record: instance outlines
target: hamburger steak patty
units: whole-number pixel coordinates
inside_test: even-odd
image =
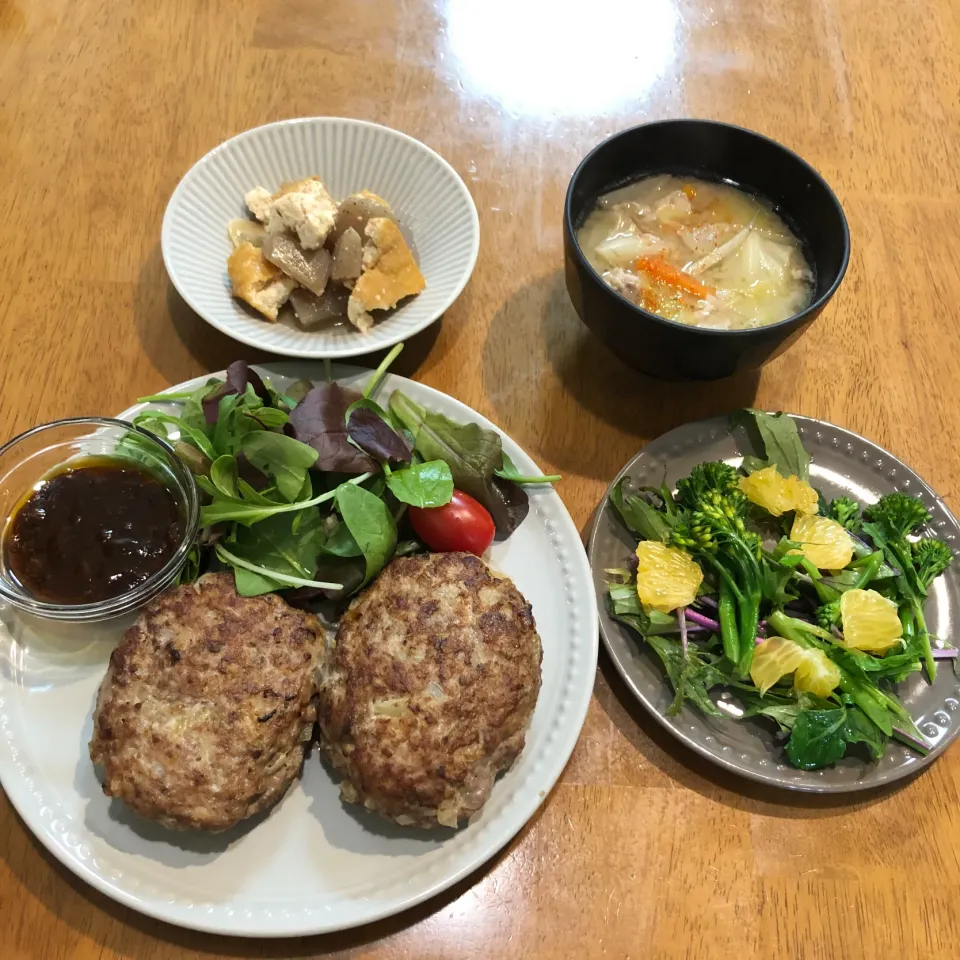
[[[509,768],[524,746],[525,735],[540,689],[541,646],[530,605],[509,579],[491,572],[481,560],[467,553],[425,554],[394,559],[343,616],[335,642],[321,657],[319,715],[321,744],[333,767],[344,774],[341,795],[402,824],[455,826],[487,801],[498,773]]]
[[[232,572],[208,574],[195,583],[170,589],[149,603],[113,653],[97,699],[90,755],[94,763],[103,767],[103,791],[120,799],[141,815],[170,827],[223,831],[278,801],[298,775],[315,718],[315,674],[317,655],[323,643],[323,629],[314,616],[292,608],[275,595],[246,598],[237,595]]]

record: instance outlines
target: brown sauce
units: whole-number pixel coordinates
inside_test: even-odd
[[[139,585],[161,570],[176,550],[184,533],[184,521],[175,499],[162,482],[134,462],[106,457],[92,457],[76,461],[47,476],[29,497],[23,501],[5,528],[3,542],[6,566],[23,588],[40,601],[62,604],[87,604],[114,598]]]

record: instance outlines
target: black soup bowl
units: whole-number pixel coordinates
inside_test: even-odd
[[[682,119],[643,124],[613,135],[590,152],[575,171],[567,190],[564,218],[565,277],[568,291],[578,316],[605,345],[633,368],[656,378],[670,380],[715,380],[760,367],[787,349],[819,315],[841,283],[849,261],[850,241],[846,218],[836,196],[817,171],[785,146],[745,128],[706,120]],[[736,330],[720,330],[693,326],[665,319],[638,307],[608,286],[585,258],[576,234],[602,194],[645,177],[665,172],[727,182],[767,200],[803,242],[804,253],[815,274],[815,289],[811,305],[788,319],[767,326]]]

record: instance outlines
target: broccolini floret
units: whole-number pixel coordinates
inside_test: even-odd
[[[818,625],[822,628],[828,630],[832,627],[840,627],[841,623],[840,600],[835,600],[822,605],[817,609],[816,616]]]
[[[689,509],[697,509],[701,503],[718,495],[743,494],[739,491],[737,470],[729,465],[721,461],[703,463],[693,468],[689,476],[678,481],[676,498],[681,504]]]
[[[858,532],[862,523],[860,504],[850,498],[842,496],[831,501],[828,508],[828,515],[847,529],[853,532]]]
[[[901,595],[906,601],[906,609],[901,608],[901,618],[904,622],[905,634],[914,633],[931,684],[936,678],[936,664],[933,657],[931,640],[923,612],[923,604],[931,581],[946,568],[951,559],[949,547],[930,537],[915,543],[908,541],[908,536],[931,519],[931,513],[918,498],[901,492],[896,492],[881,497],[879,501],[865,510],[863,530],[884,553],[888,564],[901,570],[897,580]]]
[[[952,552],[945,542],[936,538],[924,538],[911,544],[911,553],[918,580],[925,589],[929,587],[933,580],[946,570],[953,558]]]
[[[742,676],[748,675],[754,651],[762,592],[761,543],[759,536],[746,528],[744,521],[750,504],[738,487],[736,470],[723,462],[698,464],[689,476],[677,483],[677,499],[687,511],[670,533],[669,542],[704,560],[718,575],[718,612],[725,655],[734,663]]]
[[[877,503],[867,507],[864,513],[865,519],[882,530],[888,539],[903,540],[919,526],[929,522],[931,515],[922,502],[917,498],[901,492],[896,492],[882,496]]]

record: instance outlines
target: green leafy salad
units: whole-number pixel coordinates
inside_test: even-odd
[[[387,368],[402,348],[400,344],[373,373],[362,393],[330,380],[316,384],[300,380],[281,392],[240,360],[229,367],[224,380],[213,378],[194,392],[143,397],[140,402],[176,404],[176,413],[150,408],[135,416],[136,425],[170,441],[191,470],[201,494],[200,533],[180,580],[187,583],[210,569],[233,568],[238,592],[244,597],[284,590],[289,598],[344,600],[373,579],[393,556],[434,549],[470,549],[480,554],[494,537],[506,538],[520,525],[530,507],[523,484],[549,482],[559,478],[520,475],[504,452],[499,435],[474,423],[461,424],[424,408],[397,390],[382,405],[375,398]],[[419,538],[410,514],[430,515]],[[137,458],[137,438],[125,441],[124,455]],[[471,519],[480,534],[463,540]]]
[[[945,648],[928,630],[923,605],[933,583],[951,563],[953,553],[944,541],[922,534],[932,516],[918,498],[895,491],[866,506],[844,496],[829,502],[809,483],[810,460],[791,417],[745,409],[733,418],[747,428],[762,456],[746,456],[739,468],[720,462],[701,463],[675,485],[633,489],[626,478],[614,488],[610,500],[628,530],[638,539],[636,553],[624,567],[608,570],[609,608],[615,618],[634,629],[661,661],[675,695],[669,712],[676,713],[686,701],[710,717],[731,716],[719,708],[713,692],[725,691],[741,706],[733,715],[770,717],[784,733],[786,759],[798,769],[827,767],[852,750],[879,760],[892,737],[924,755],[930,747],[895,694],[894,686],[920,670],[932,684],[939,659],[957,661],[957,650]]]

